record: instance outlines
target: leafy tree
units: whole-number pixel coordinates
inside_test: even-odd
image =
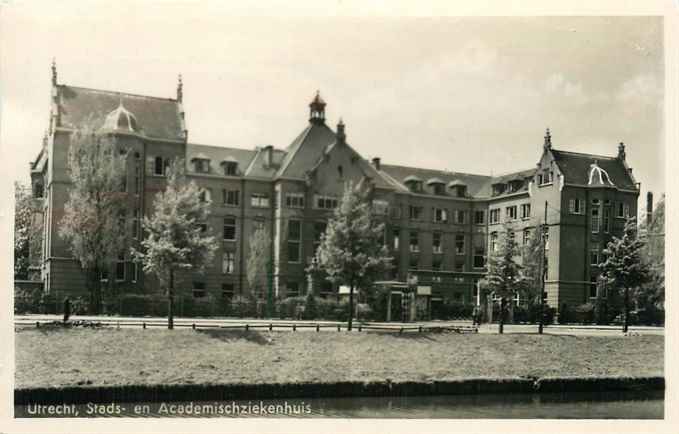
[[[316,319],[318,315],[318,304],[316,299],[312,291],[309,291],[306,297],[305,302],[305,306],[303,315],[304,319],[311,320]]]
[[[521,250],[521,259],[522,271],[524,278],[524,294],[522,294],[527,301],[529,307],[540,302],[540,294],[542,286],[542,258],[544,254],[540,231],[539,227],[532,231],[527,244]]]
[[[642,258],[649,268],[650,274],[648,282],[642,286],[637,300],[640,305],[646,308],[664,309],[665,289],[665,198],[664,195],[656,205],[655,205],[651,220],[643,222],[640,226],[640,234],[646,242],[642,251]]]
[[[649,265],[641,258],[645,243],[638,235],[636,218],[632,217],[626,221],[622,238],[615,237],[608,243],[607,247],[603,252],[607,257],[606,261],[600,266],[607,281],[618,294],[622,293],[623,297],[624,317],[623,332],[627,332],[629,324],[630,297],[635,295],[630,293],[638,289],[649,280]]]
[[[31,263],[31,257],[34,252],[40,252],[42,239],[43,227],[42,217],[39,202],[32,197],[30,188],[15,181],[15,210],[14,233],[14,279],[28,279]]]
[[[246,276],[251,292],[254,294],[261,292],[267,287],[268,279],[270,275],[270,252],[271,238],[267,229],[262,225],[255,230],[249,238],[249,246],[250,250],[246,265]]]
[[[525,286],[525,279],[522,274],[522,266],[516,260],[519,254],[514,237],[509,235],[512,230],[506,226],[504,232],[498,241],[497,248],[495,251],[490,253],[488,261],[488,272],[486,278],[488,288],[500,297],[499,329],[499,333],[502,334],[507,308],[507,301],[513,300],[517,294],[521,292]]]
[[[105,136],[97,135],[87,128],[72,134],[68,157],[68,168],[70,176],[69,196],[64,208],[64,217],[59,223],[58,233],[69,245],[71,252],[85,273],[87,286],[90,296],[90,313],[100,313],[102,287],[101,274],[107,271],[123,250],[125,242],[125,228],[119,224],[120,213],[124,211],[126,194],[120,191],[125,179],[126,152],[121,153],[113,140]]]
[[[209,203],[200,200],[200,191],[195,182],[186,180],[183,161],[179,159],[174,161],[168,171],[166,188],[155,195],[152,216],[143,218],[143,226],[145,236],[141,243],[141,250],[132,249],[132,256],[143,265],[144,272],[154,275],[165,290],[168,298],[168,328],[173,330],[175,272],[179,270],[192,270],[201,271],[213,261],[217,244],[209,229],[204,226],[209,214]]]
[[[329,221],[325,232],[321,237],[321,241],[314,260],[308,271],[314,273],[321,269],[333,283],[349,285],[349,304],[348,330],[352,329],[354,310],[354,295],[356,288],[367,290],[377,278],[383,274],[390,266],[392,258],[388,257],[388,251],[383,242],[384,224],[377,222],[373,217],[371,203],[371,191],[363,182],[359,183],[355,186],[350,182],[345,185],[342,200]]]

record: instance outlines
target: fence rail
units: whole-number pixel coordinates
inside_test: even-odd
[[[272,331],[290,330],[294,332],[300,329],[314,329],[317,333],[324,329],[329,329],[339,331],[348,331],[347,323],[337,322],[306,322],[302,323],[288,322],[241,322],[227,321],[229,322],[175,320],[174,328],[190,328],[195,330],[206,329],[242,330],[246,331],[261,329]],[[393,325],[383,324],[357,323],[351,328],[355,331],[374,331],[398,333],[448,332],[465,333],[478,333],[478,328],[474,326],[456,325],[405,325],[397,324]],[[82,326],[128,328],[167,328],[167,321],[155,320],[136,320],[98,319],[96,320],[76,320],[67,322],[68,326],[75,327]],[[41,328],[53,326],[62,326],[63,322],[58,320],[41,318],[43,319],[15,319],[14,323],[16,327],[26,328],[30,327]]]

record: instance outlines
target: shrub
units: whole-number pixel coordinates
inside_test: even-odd
[[[38,290],[34,288],[23,288],[15,285],[14,290],[14,314],[37,313],[42,313],[42,307],[41,300],[43,295],[42,290]]]
[[[373,319],[373,312],[371,307],[366,303],[359,303],[357,306],[357,320],[368,321],[372,319]]]
[[[257,301],[254,297],[250,295],[246,296],[239,295],[235,296],[231,300],[231,312],[235,315],[240,318],[249,317],[255,317],[257,313]]]
[[[565,324],[574,322],[576,319],[574,313],[566,303],[564,303],[561,308],[560,312],[559,313],[558,320],[560,324]]]
[[[305,298],[301,296],[295,297],[288,297],[283,299],[279,302],[279,306],[278,311],[280,318],[296,319],[301,307],[303,307],[305,302]]]
[[[640,309],[637,313],[639,324],[648,325],[664,325],[665,317],[665,311],[654,306],[648,306],[644,309]]]
[[[579,323],[590,324],[594,322],[595,316],[595,305],[591,303],[587,303],[577,306],[574,310],[574,317],[575,321]]]
[[[307,320],[312,320],[318,318],[318,307],[316,298],[310,290],[305,300],[305,305],[304,309],[303,318]]]
[[[336,300],[332,299],[319,298],[316,300],[317,304],[317,317],[323,319],[329,320],[334,318],[335,311],[338,307],[338,303]]]

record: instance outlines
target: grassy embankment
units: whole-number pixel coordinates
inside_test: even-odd
[[[284,383],[301,382],[371,381],[422,382],[484,377],[492,378],[529,377],[663,376],[663,336],[598,337],[592,336],[415,334],[396,335],[372,333],[235,331],[96,329],[39,330],[27,329],[16,331],[16,388],[58,387],[83,385],[94,386],[170,384]]]

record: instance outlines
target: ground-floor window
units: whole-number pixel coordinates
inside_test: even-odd
[[[194,281],[193,284],[193,297],[196,298],[202,298],[206,296],[207,295],[205,282],[199,281]]]
[[[290,297],[294,297],[299,295],[299,283],[297,282],[287,282],[287,295]]]
[[[233,296],[235,291],[234,290],[234,284],[232,283],[223,283],[222,286],[222,297],[226,299],[231,299]]]

